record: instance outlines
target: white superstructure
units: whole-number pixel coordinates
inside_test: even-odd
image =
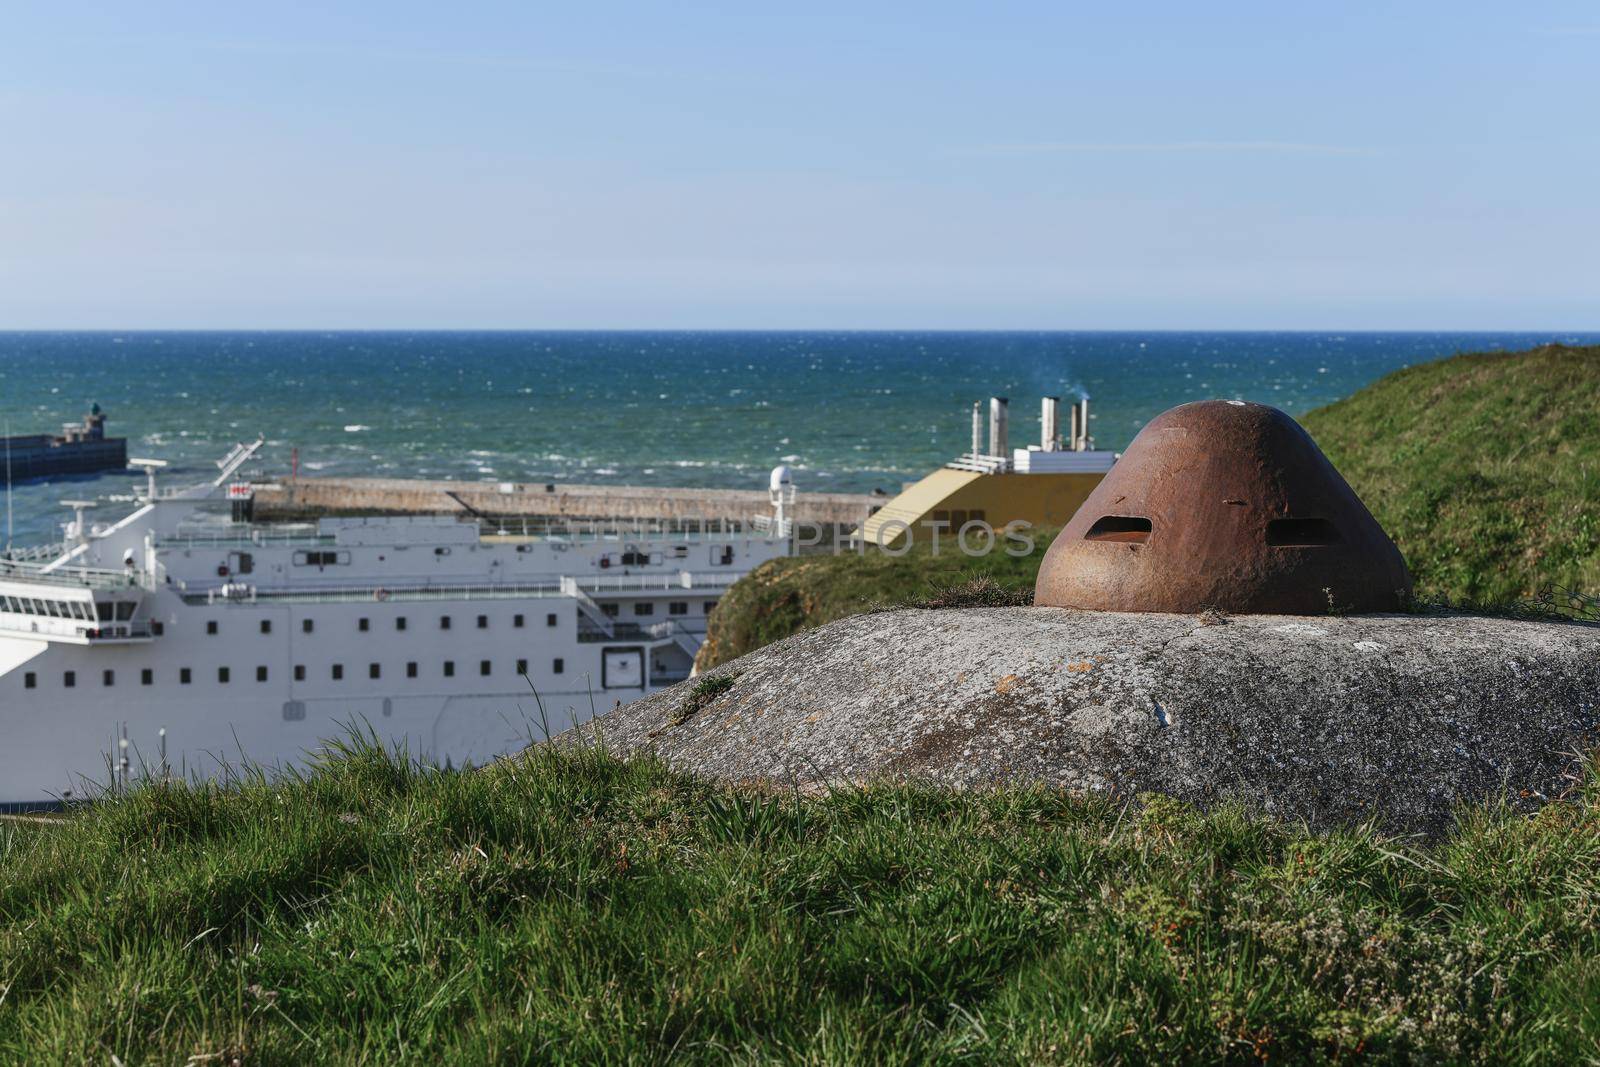
[[[423,760],[478,764],[688,676],[711,610],[724,590],[753,566],[791,551],[784,515],[751,529],[731,521],[500,528],[450,517],[338,518],[291,526],[248,522],[247,489],[227,483],[260,444],[236,448],[212,483],[174,492],[157,492],[153,478],[132,513],[111,525],[95,525],[81,505],[61,544],[0,557],[0,805],[76,797],[147,774],[210,775],[245,761],[270,767],[299,763],[325,739],[368,727]]]

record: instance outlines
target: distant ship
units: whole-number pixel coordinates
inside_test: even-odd
[[[63,425],[60,435],[41,434],[0,437],[0,462],[4,468],[0,475],[12,483],[63,475],[89,474],[109,470],[120,470],[127,466],[126,438],[107,437],[105,433],[106,417],[97,403],[80,423]]]
[[[150,477],[132,512],[104,525],[88,518],[89,501],[64,501],[77,512],[62,543],[0,554],[0,808],[71,799],[144,776],[224,775],[241,758],[269,767],[300,764],[325,740],[362,728],[430,763],[478,764],[689,676],[712,609],[729,586],[757,565],[792,552],[794,488],[785,467],[771,476],[772,516],[583,523],[552,520],[507,526],[458,516],[328,517],[313,524],[256,522],[252,483],[230,481],[263,443],[235,447],[212,480],[191,487],[156,490],[157,460],[133,459]]]

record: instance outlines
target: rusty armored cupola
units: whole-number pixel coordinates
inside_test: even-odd
[[[1236,613],[1322,614],[1397,610],[1409,595],[1412,582],[1399,550],[1304,429],[1278,408],[1238,401],[1205,401],[1176,406],[1149,422],[1078,511],[1045,555],[1036,584],[1036,605],[1112,611],[1189,613],[1212,609]]]

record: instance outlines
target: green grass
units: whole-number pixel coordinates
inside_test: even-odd
[[[719,674],[701,677],[691,689],[681,705],[669,718],[669,723],[674,726],[681,725],[690,719],[715,698],[733,687],[735,683],[735,674]]]
[[[1398,371],[1335,404],[1311,412],[1301,420],[1401,548],[1414,577],[1419,604],[1499,613],[1600,618],[1593,594],[1600,589],[1600,347],[1547,346],[1527,352],[1463,355]],[[932,588],[955,585],[975,574],[987,574],[1004,591],[1029,592],[1054,531],[1045,531],[1028,558],[975,561],[948,551],[934,558],[925,544],[897,558],[882,553],[776,561],[760,568],[729,590],[712,618],[701,667],[718,665],[791,634],[884,604],[919,600]]]
[[[1530,598],[1550,589],[1600,591],[1600,348],[1551,345],[1527,352],[1465,355],[1398,371],[1340,402],[1308,414],[1301,420],[1400,546],[1423,598],[1494,602]]]
[[[836,555],[811,555],[768,561],[742,578],[723,595],[710,619],[707,638],[696,661],[703,671],[791,635],[854,614],[887,606],[950,606],[951,591],[970,587],[988,589],[986,604],[1030,602],[1038,566],[1058,530],[1036,530],[1032,552],[1018,558],[999,551],[983,557],[969,557],[943,543],[937,555],[926,539],[897,556],[873,548]]]
[[[733,791],[600,753],[540,753],[481,772],[423,772],[359,743],[296,783],[247,779],[226,789],[156,785],[87,809],[55,826],[0,822],[0,1059],[5,1062],[266,1063],[775,1061],[779,1063],[1274,1061],[1593,1063],[1600,1057],[1600,793],[1595,786],[1529,820],[1498,811],[1473,812],[1456,835],[1432,849],[1359,830],[1316,836],[1226,810],[1206,815],[1154,798],[1138,811],[1039,790],[967,794],[883,787],[810,798]]]

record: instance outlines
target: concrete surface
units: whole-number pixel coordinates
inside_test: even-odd
[[[565,743],[602,743],[623,753],[652,751],[682,769],[727,780],[817,788],[829,783],[919,779],[955,788],[1030,782],[1130,797],[1150,790],[1204,805],[1227,799],[1319,827],[1374,818],[1388,830],[1436,833],[1449,824],[1455,804],[1503,796],[1526,811],[1571,788],[1600,721],[1600,626],[1472,616],[1228,617],[1094,613],[1047,607],[896,611],[858,616],[798,635],[709,672],[735,681],[677,726],[697,679],[620,708],[561,738]]]

